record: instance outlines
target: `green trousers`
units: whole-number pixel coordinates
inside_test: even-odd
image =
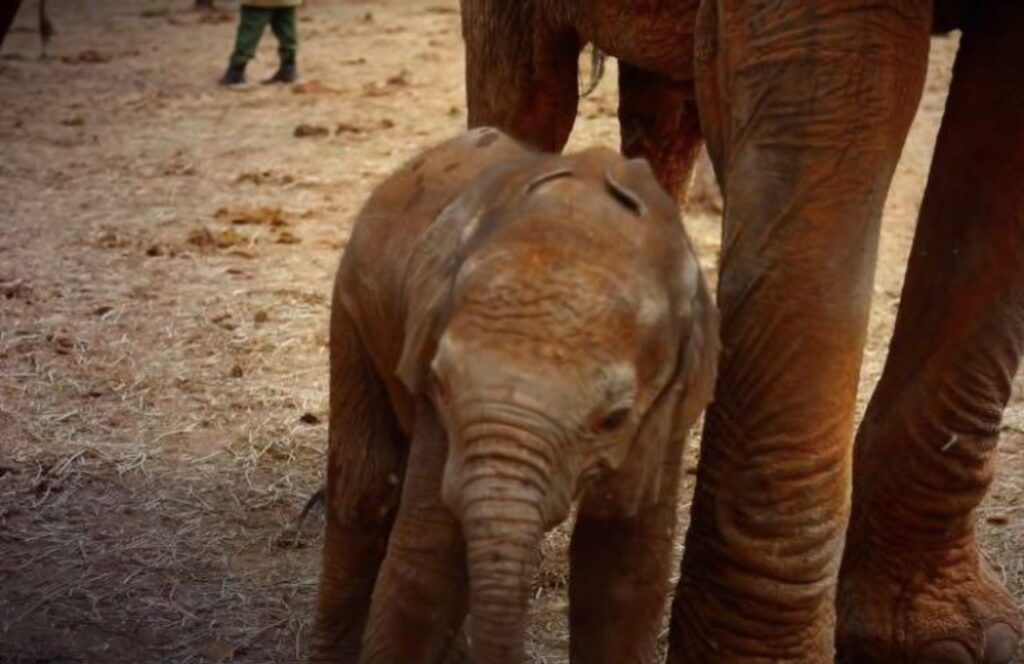
[[[230,59],[230,66],[245,66],[254,56],[259,42],[268,23],[277,39],[279,46],[278,50],[282,66],[295,63],[297,47],[296,7],[272,8],[251,7],[243,5],[240,9],[240,20],[237,33],[235,48]]]

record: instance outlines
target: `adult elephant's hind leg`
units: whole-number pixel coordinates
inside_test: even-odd
[[[723,349],[714,401],[707,412],[691,519],[670,628],[670,661],[717,664],[781,662],[824,663],[834,658],[835,590],[848,513],[854,407],[867,324],[882,206],[923,86],[931,21],[930,4],[914,0],[806,0],[752,3],[742,0],[705,0],[698,22],[698,90],[703,131],[723,182],[726,207],[718,298]]]
[[[311,649],[311,661],[353,664],[358,661],[372,593],[385,552],[389,533],[397,507],[407,447],[392,411],[386,390],[364,349],[355,325],[336,297],[332,310],[331,343],[330,406],[327,494],[327,516],[315,635]]]
[[[678,81],[619,62],[619,81],[620,101],[618,114],[621,128],[622,153],[628,157],[643,157],[649,161],[662,186],[678,199],[684,196],[701,143],[701,134],[693,81]]]
[[[1000,421],[1024,347],[1024,120],[1017,101],[1024,96],[1024,8],[1018,3],[980,3],[966,24],[919,222],[887,364],[858,435],[855,451],[854,503],[838,598],[838,651],[843,662],[924,662],[1004,664],[1013,660],[1022,628],[1013,600],[977,551],[975,513],[992,480]]]
[[[506,0],[461,0],[463,30],[466,46],[466,84],[469,127],[492,126],[536,148],[553,152],[561,151],[568,139],[575,120],[578,102],[578,58],[582,45],[574,29],[556,25],[543,14],[544,2],[510,2]]]

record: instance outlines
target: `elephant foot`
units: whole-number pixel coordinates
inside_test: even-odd
[[[837,661],[841,664],[894,663],[935,664],[1011,664],[1020,661],[1021,620],[1013,599],[978,552],[974,541],[956,552],[929,552],[924,556],[908,560],[907,554],[894,555],[876,548],[862,555],[850,555],[845,562],[837,602]]]

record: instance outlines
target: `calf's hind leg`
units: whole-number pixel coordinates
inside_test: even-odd
[[[354,323],[336,297],[331,324],[330,415],[327,475],[327,517],[315,636],[311,652],[312,662],[359,662],[362,639],[374,586],[386,549],[388,537],[396,512],[407,447],[391,408],[386,389],[367,356]]]
[[[978,552],[975,529],[976,511],[992,480],[1001,418],[1024,347],[1024,140],[1024,119],[1015,100],[1024,96],[1024,8],[1018,3],[979,3],[966,24],[917,230],[888,360],[857,437],[854,466],[854,504],[840,581],[837,646],[843,662],[923,662],[1004,664],[1013,660],[1022,629],[1014,602]]]

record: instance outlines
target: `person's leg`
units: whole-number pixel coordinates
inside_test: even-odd
[[[230,61],[231,65],[239,65],[244,67],[254,56],[264,30],[271,18],[274,10],[265,8],[242,6],[240,10],[240,18],[235,48]]]
[[[295,65],[298,42],[296,22],[296,7],[287,7],[275,9],[271,21],[271,27],[278,41],[278,50],[281,66]]]
[[[275,74],[263,83],[290,83],[296,81],[298,77],[296,63],[297,42],[296,11],[294,7],[275,9],[271,21],[271,27],[278,41],[278,50],[280,61],[279,67]]]
[[[254,56],[262,34],[274,10],[270,9],[244,6],[240,7],[240,15],[235,46],[230,58],[228,70],[222,78],[221,83],[225,85],[231,85],[244,82],[244,73],[246,65]]]

